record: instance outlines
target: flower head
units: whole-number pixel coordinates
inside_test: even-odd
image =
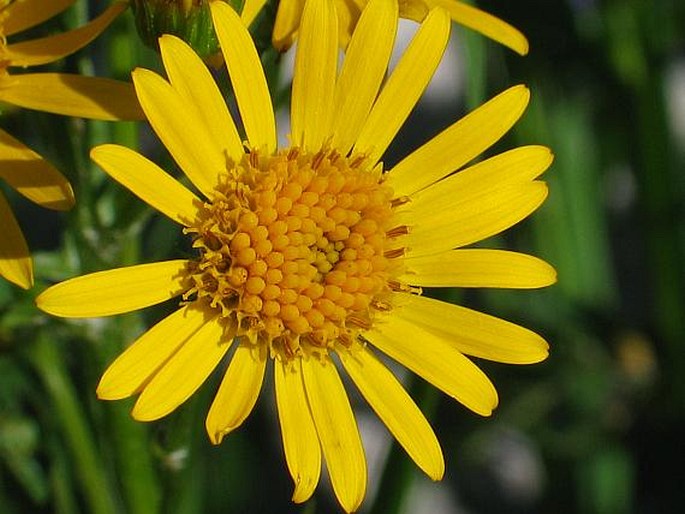
[[[173,36],[162,36],[160,46],[168,80],[141,68],[132,74],[140,101],[154,130],[201,195],[193,193],[140,154],[115,144],[96,147],[90,155],[108,174],[183,227],[197,252],[195,257],[98,272],[57,284],[38,296],[39,308],[63,317],[105,316],[130,311],[180,296],[181,308],[148,330],[107,369],[98,387],[99,398],[116,399],[139,393],[132,415],[141,421],[164,417],[193,394],[234,345],[235,349],[206,420],[207,433],[214,444],[241,425],[257,401],[267,366],[271,362],[286,463],[295,483],[294,502],[306,501],[317,486],[323,456],[337,497],[345,510],[356,511],[366,492],[366,462],[357,426],[338,369],[342,368],[416,464],[433,479],[441,479],[445,467],[439,443],[425,418],[379,355],[385,353],[479,414],[489,415],[498,402],[494,386],[466,355],[509,363],[534,363],[547,357],[547,342],[526,329],[488,315],[421,296],[422,286],[542,287],[555,281],[554,269],[534,257],[500,250],[457,249],[509,228],[537,208],[547,196],[546,184],[535,180],[553,160],[548,148],[524,146],[461,169],[501,137],[523,113],[530,94],[523,85],[511,88],[462,119],[386,171],[380,159],[425,88],[446,47],[451,21],[442,8],[431,10],[392,74],[384,80],[399,18],[395,0],[371,0],[361,16],[338,74],[338,24],[334,2],[315,0],[305,5],[296,60],[291,106],[291,146],[278,149],[274,113],[261,63],[249,35],[232,9],[221,2],[210,5],[245,132],[241,135],[207,69],[189,47]]]
[[[119,14],[127,7],[125,3],[115,3],[92,22],[69,32],[17,43],[8,43],[7,38],[32,27],[60,13],[72,4],[75,0],[5,0],[0,3],[0,101],[16,105],[55,113],[101,119],[139,119],[142,114],[131,85],[107,79],[55,73],[31,73],[11,74],[10,69],[14,67],[24,68],[56,61],[80,49],[94,39]],[[74,201],[72,189],[65,178],[50,164],[39,155],[5,132],[0,129],[0,178],[27,198],[47,208],[61,210],[70,208]],[[5,198],[0,193],[0,224],[3,228],[3,234],[0,238],[0,276],[24,288],[30,288],[33,282],[32,266],[26,242]]]
[[[452,21],[481,33],[523,55],[528,54],[528,42],[522,33],[504,21],[481,10],[458,0],[398,0],[400,17],[421,22],[432,8],[441,7],[447,11]],[[298,34],[305,0],[280,0],[272,36],[273,45],[280,50],[284,50],[292,45]],[[339,38],[341,46],[346,47],[363,10],[369,0],[336,0],[339,24]]]

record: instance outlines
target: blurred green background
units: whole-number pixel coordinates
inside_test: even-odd
[[[540,255],[558,268],[559,284],[542,291],[428,291],[532,328],[551,343],[551,357],[540,365],[517,367],[479,362],[498,387],[501,405],[489,420],[476,416],[417,379],[407,378],[412,393],[432,421],[446,455],[446,479],[436,484],[423,477],[359,398],[352,394],[370,461],[369,493],[361,511],[375,513],[679,513],[685,505],[685,442],[685,6],[680,0],[488,0],[477,5],[519,27],[531,41],[531,54],[522,58],[476,34],[454,27],[454,51],[447,54],[446,86],[421,103],[385,159],[389,164],[489,97],[511,85],[524,82],[532,88],[532,103],[520,124],[489,153],[521,144],[546,144],[557,156],[546,176],[552,193],[543,207],[528,220],[487,244]],[[174,303],[111,319],[63,321],[41,314],[32,299],[50,283],[87,272],[168,257],[188,250],[171,222],[158,216],[87,161],[88,148],[105,141],[134,146],[172,171],[173,164],[145,127],[129,123],[87,122],[2,106],[1,126],[49,158],[72,181],[78,200],[75,210],[62,216],[33,206],[0,184],[12,203],[35,256],[36,286],[27,293],[0,280],[0,513],[91,513],[95,514],[333,512],[340,510],[324,482],[310,502],[300,507],[289,502],[292,488],[282,455],[271,385],[267,380],[256,409],[246,424],[215,448],[204,434],[204,419],[220,373],[216,373],[195,397],[162,421],[142,425],[128,416],[132,401],[100,402],[93,394],[100,374],[125,345],[171,308]],[[137,64],[159,69],[156,56],[137,41],[130,11],[92,45],[51,69],[125,78]],[[73,9],[28,33],[31,37],[78,26],[104,9],[105,1],[78,1]],[[278,56],[268,50],[263,59],[272,72],[275,97],[286,98],[287,79],[278,79]]]

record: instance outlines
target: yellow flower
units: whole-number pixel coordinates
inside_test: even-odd
[[[117,399],[140,394],[131,414],[140,421],[164,417],[193,394],[234,345],[235,349],[205,422],[208,435],[216,445],[247,418],[258,398],[268,361],[272,362],[277,406],[287,466],[295,483],[293,501],[303,502],[315,491],[324,457],[335,493],[346,512],[356,511],[366,492],[366,462],[358,430],[338,369],[342,368],[417,465],[436,481],[444,474],[444,461],[438,441],[419,409],[378,355],[383,352],[479,414],[489,415],[498,402],[494,386],[466,355],[509,363],[534,363],[547,357],[547,343],[531,331],[488,315],[421,296],[421,286],[541,287],[555,282],[555,272],[549,265],[531,256],[501,250],[457,249],[502,231],[532,213],[548,195],[545,183],[535,180],[552,162],[550,150],[536,146],[520,147],[464,168],[515,124],[530,98],[524,85],[507,90],[451,126],[386,172],[380,159],[419,98],[440,60],[450,34],[450,16],[441,8],[430,11],[392,74],[384,79],[399,19],[395,0],[371,0],[361,16],[338,74],[338,25],[333,2],[316,0],[305,5],[296,59],[291,106],[291,147],[278,149],[274,113],[264,73],[250,36],[231,7],[213,2],[212,14],[245,131],[242,138],[208,70],[186,44],[172,36],[162,36],[160,46],[168,81],[151,71],[137,68],[132,75],[139,99],[154,130],[203,197],[189,190],[140,154],[115,144],[96,147],[90,155],[112,177],[180,225],[193,239],[197,257],[102,271],[56,284],[36,299],[42,310],[62,317],[93,317],[129,312],[180,296],[181,307],[141,336],[105,372],[96,391],[101,399]]]
[[[9,67],[26,67],[53,62],[80,49],[91,41],[119,14],[126,8],[126,3],[116,3],[89,24],[69,32],[8,45],[6,38],[41,23],[69,7],[75,0],[3,0],[0,4],[0,101],[20,106],[61,114],[100,119],[140,119],[142,114],[131,85],[107,79],[55,73],[21,74],[9,74]],[[59,210],[69,209],[74,203],[73,192],[67,180],[47,161],[4,131],[0,130],[0,178],[27,198],[44,207]],[[29,288],[33,283],[32,265],[26,241],[6,199],[0,193],[0,224],[3,228],[0,244],[0,276],[24,288]]]
[[[528,54],[528,41],[522,33],[504,21],[481,10],[457,0],[396,0],[399,5],[399,17],[421,22],[433,7],[443,7],[449,14],[452,21],[476,31],[506,46],[522,55]],[[305,0],[280,0],[272,36],[273,46],[282,51],[291,46],[297,36]],[[346,47],[362,11],[368,0],[336,0],[339,24],[339,36],[341,46]]]

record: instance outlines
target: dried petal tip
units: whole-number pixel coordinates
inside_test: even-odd
[[[173,34],[187,42],[202,59],[212,59],[219,50],[218,40],[214,31],[209,6],[210,0],[133,0],[132,4],[138,32],[144,43],[158,51],[158,38],[164,34]],[[238,13],[243,9],[244,0],[220,0],[230,4]]]

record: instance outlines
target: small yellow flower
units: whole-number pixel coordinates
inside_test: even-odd
[[[535,210],[547,196],[547,186],[536,179],[553,160],[547,147],[526,146],[465,166],[506,133],[524,111],[530,95],[524,85],[510,88],[465,117],[385,171],[380,159],[426,87],[444,52],[450,32],[450,17],[441,7],[430,12],[391,75],[384,81],[398,23],[398,6],[394,0],[371,0],[361,16],[338,74],[338,22],[333,1],[313,0],[305,5],[297,52],[291,103],[291,146],[278,149],[274,113],[264,73],[251,38],[235,12],[224,3],[212,3],[212,14],[245,131],[241,135],[206,67],[187,45],[173,36],[162,36],[160,46],[168,80],[142,68],[133,72],[135,87],[150,124],[202,197],[188,189],[140,154],[115,144],[96,147],[90,155],[112,177],[181,226],[193,239],[195,258],[139,265],[74,278],[45,290],[36,301],[42,310],[62,317],[93,317],[129,312],[180,296],[181,308],[152,327],[110,365],[96,391],[105,400],[140,394],[131,414],[141,421],[166,416],[194,393],[234,345],[235,349],[206,420],[207,433],[215,445],[244,422],[257,400],[268,363],[272,372],[286,462],[295,484],[293,500],[300,503],[312,496],[325,458],[335,493],[345,511],[356,511],[366,492],[366,463],[358,428],[338,370],[342,368],[416,464],[435,481],[444,475],[444,462],[439,443],[424,416],[378,354],[383,352],[479,414],[489,415],[498,403],[494,386],[466,355],[509,363],[534,363],[547,358],[547,342],[529,330],[491,316],[421,296],[421,287],[447,286],[532,288],[553,284],[556,272],[540,259],[510,251],[460,248],[505,230]]]
[[[453,21],[478,32],[506,46],[522,55],[528,54],[528,42],[524,35],[518,30],[502,20],[470,5],[456,0],[396,0],[399,5],[399,17],[421,22],[432,8],[441,7],[446,10]],[[305,0],[280,0],[272,36],[273,46],[282,51],[292,45],[297,36]],[[336,0],[338,15],[340,45],[346,48],[362,11],[368,0]]]
[[[62,114],[100,119],[140,119],[142,114],[131,85],[107,79],[55,73],[22,74],[9,74],[9,67],[23,68],[53,62],[80,49],[94,39],[119,14],[127,7],[125,3],[115,3],[96,19],[84,26],[66,33],[12,44],[7,42],[7,38],[47,20],[69,7],[75,0],[3,0],[0,4],[0,101],[24,107]],[[71,187],[63,176],[39,155],[0,129],[0,178],[30,200],[50,209],[65,210],[73,205],[74,199]],[[0,193],[0,224],[3,228],[0,240],[0,276],[24,288],[30,288],[33,282],[32,264],[26,242],[5,198]]]

